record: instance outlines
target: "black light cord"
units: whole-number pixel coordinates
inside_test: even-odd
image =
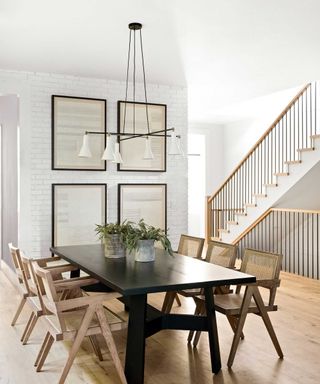
[[[126,115],[127,108],[128,90],[129,71],[130,65],[131,46],[131,33],[132,31],[130,29],[129,40],[128,53],[127,60],[127,64],[126,79],[126,83],[125,102],[124,112],[123,127],[123,133],[125,133]]]
[[[143,76],[144,89],[145,97],[146,116],[147,121],[147,125],[148,133],[150,134],[149,116],[148,109],[148,103],[147,96],[146,83],[145,66],[143,49],[142,38],[142,32],[140,28],[140,38],[141,56],[142,60]]]
[[[135,135],[135,91],[136,73],[136,30],[134,30],[134,50],[133,67],[133,104],[133,132]]]

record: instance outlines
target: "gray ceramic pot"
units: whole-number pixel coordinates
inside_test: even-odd
[[[113,234],[104,239],[104,243],[105,257],[110,258],[120,258],[125,257],[125,249],[123,245],[120,240],[120,235],[118,234]]]
[[[135,252],[135,260],[141,262],[150,262],[155,260],[155,253],[154,240],[139,240],[138,243],[138,247],[136,251]]]

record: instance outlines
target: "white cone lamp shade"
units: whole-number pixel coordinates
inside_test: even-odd
[[[113,161],[115,157],[114,153],[112,140],[110,135],[107,135],[107,143],[106,147],[102,156],[102,160],[109,160]]]
[[[114,158],[113,162],[116,163],[123,163],[123,161],[119,148],[119,143],[115,143],[115,147]]]
[[[143,158],[145,160],[150,160],[154,159],[154,157],[151,146],[151,141],[148,136],[145,140],[145,150]]]
[[[92,156],[92,155],[89,144],[89,135],[85,134],[83,137],[83,142],[80,151],[78,155],[80,157],[87,158],[91,158]]]
[[[177,138],[175,132],[172,132],[171,135],[170,144],[168,154],[171,155],[180,155],[181,153],[181,151],[179,147],[177,142]]]

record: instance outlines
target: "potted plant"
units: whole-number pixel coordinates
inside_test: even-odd
[[[97,224],[95,230],[98,235],[100,240],[102,240],[104,244],[105,256],[109,258],[120,258],[125,257],[125,253],[124,240],[126,234],[130,227],[130,224],[127,222],[121,224],[113,223],[109,223],[101,225]]]
[[[129,225],[126,232],[123,237],[124,245],[129,252],[134,252],[136,261],[144,262],[153,261],[155,258],[155,249],[154,245],[155,241],[159,241],[167,252],[172,256],[173,253],[170,241],[167,236],[164,230],[152,226],[145,223],[142,218],[137,224],[131,223]]]

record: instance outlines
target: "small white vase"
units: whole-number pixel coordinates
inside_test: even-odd
[[[123,245],[120,240],[120,235],[118,234],[111,234],[113,235],[108,235],[108,237],[104,239],[104,245],[105,257],[108,258],[121,258],[125,257],[125,249]]]
[[[135,260],[141,262],[147,262],[154,261],[155,259],[155,253],[154,240],[139,240],[138,243],[138,247],[136,251],[135,252]]]

